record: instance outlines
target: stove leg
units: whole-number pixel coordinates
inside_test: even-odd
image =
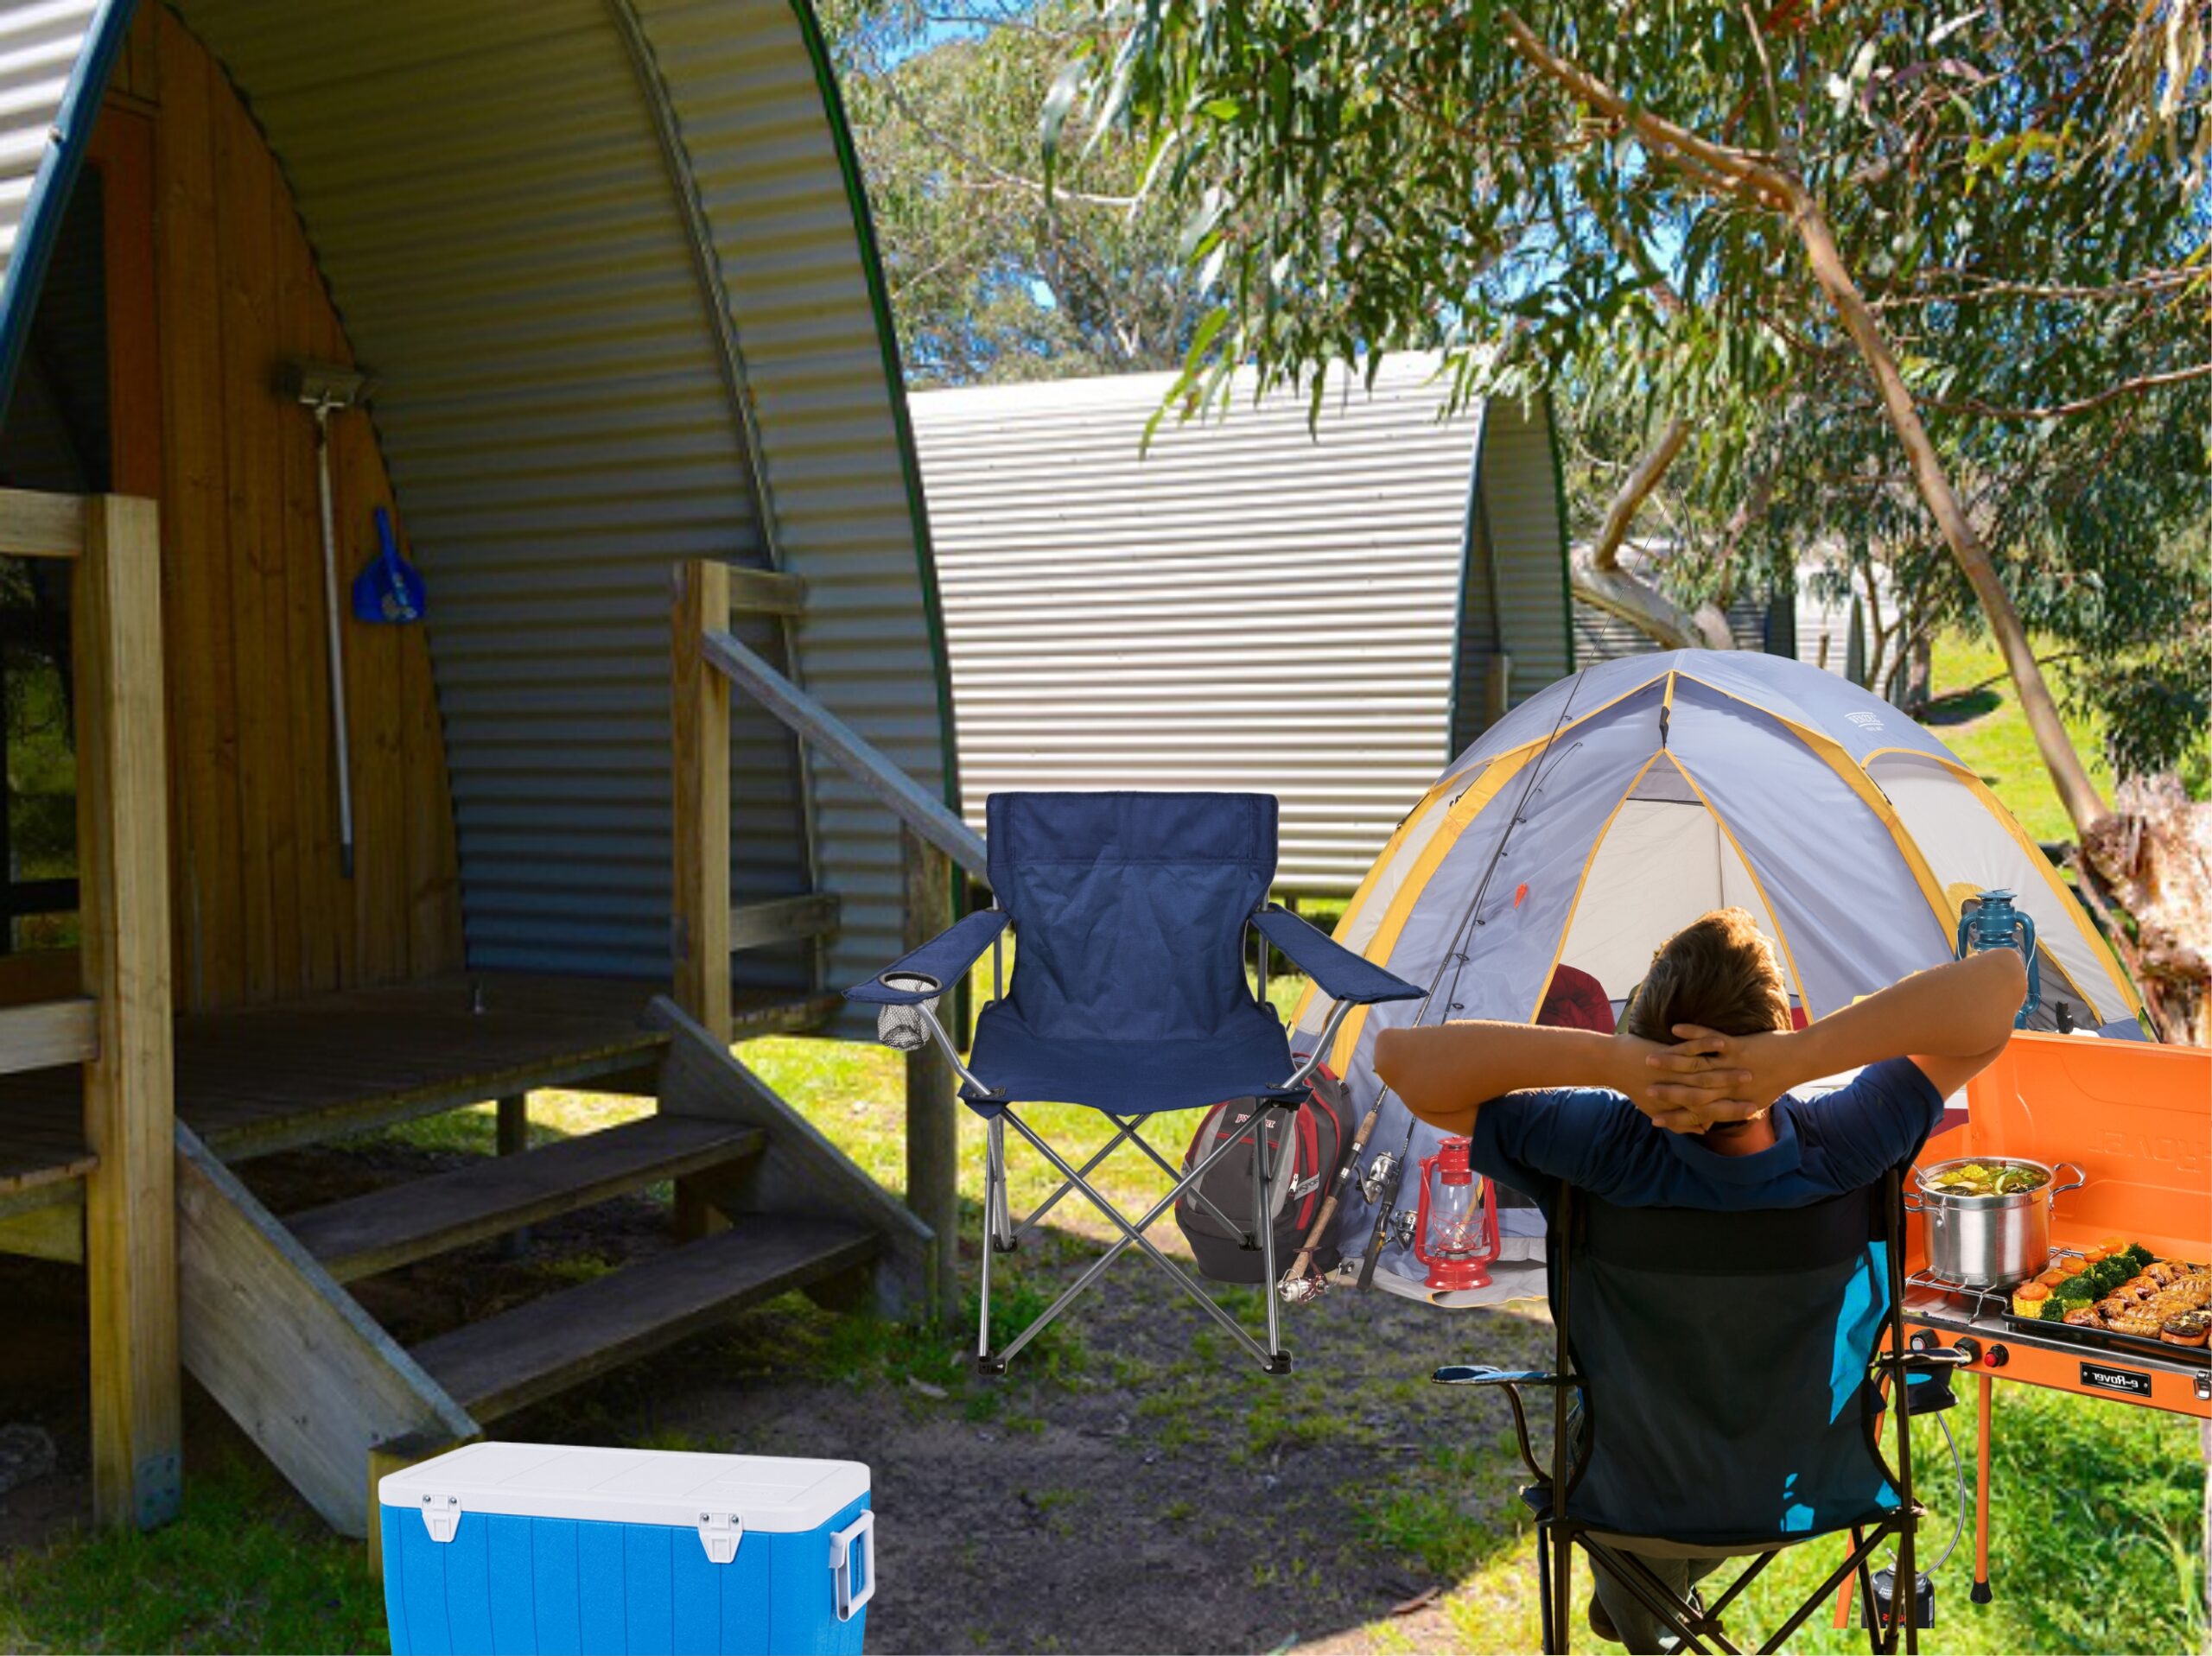
[[[1989,1545],[1991,1435],[1995,1390],[1993,1375],[1985,1373],[1978,1376],[1979,1392],[1978,1399],[1974,1580],[1970,1594],[1971,1602],[1979,1604],[1991,1602],[1993,1595],[1989,1582]]]

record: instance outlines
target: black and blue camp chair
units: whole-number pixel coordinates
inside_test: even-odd
[[[1550,1374],[1457,1365],[1435,1371],[1440,1383],[1502,1386],[1511,1406],[1522,1458],[1536,1481],[1522,1492],[1535,1515],[1541,1635],[1547,1653],[1567,1650],[1573,1547],[1580,1545],[1688,1651],[1733,1651],[1722,1615],[1781,1550],[1822,1537],[1849,1536],[1843,1559],[1761,1648],[1775,1652],[1827,1596],[1855,1574],[1874,1651],[1916,1650],[1910,1386],[1895,1381],[1969,1360],[1958,1350],[1910,1351],[1903,1338],[1900,1181],[1894,1170],[1877,1185],[1801,1209],[1730,1213],[1616,1207],[1585,1192],[1560,1190],[1548,1232],[1548,1275],[1557,1346]],[[1709,1607],[1675,1591],[1647,1562],[1719,1555],[1749,1561]],[[1521,1387],[1550,1392],[1554,1440],[1548,1469],[1532,1452]],[[1869,1560],[1889,1540],[1897,1545],[1895,1621],[1877,1617]],[[1896,1470],[1885,1462],[1877,1439],[1885,1376],[1896,1407]]]
[[[995,1374],[1129,1247],[1141,1249],[1272,1372],[1287,1372],[1274,1292],[1266,1292],[1267,1344],[1263,1346],[1144,1234],[1240,1142],[1255,1147],[1250,1245],[1262,1250],[1265,1281],[1274,1281],[1274,1184],[1292,1163],[1287,1125],[1306,1095],[1304,1083],[1343,1014],[1357,1004],[1417,997],[1421,993],[1266,899],[1276,866],[1277,800],[1262,794],[1110,792],[993,794],[987,805],[988,872],[995,906],[967,917],[848,995],[878,1006],[880,1038],[904,1050],[938,1037],[962,1081],[962,1099],[988,1123],[978,1367]],[[1012,1249],[1070,1191],[1080,1191],[1122,1234],[1029,1327],[995,1353],[988,1343],[990,1256]],[[1232,1133],[1195,1165],[1180,1170],[1139,1133],[1147,1117],[1247,1097],[1258,1105],[1249,1139]],[[1307,973],[1336,1006],[1310,1056],[1294,1060],[1281,1020],[1263,999],[1268,943]],[[1135,1219],[1122,1213],[1089,1180],[1124,1142],[1135,1145],[1174,1181],[1169,1193]],[[1047,1101],[1096,1109],[1116,1131],[1078,1167],[1046,1142],[1015,1107]],[[994,952],[994,999],[978,1015],[971,1053],[964,1064],[934,1013],[938,995],[960,982],[988,949]],[[1057,1191],[1017,1225],[1008,1205],[1004,1129],[1010,1124],[1062,1177]],[[1010,990],[1004,989],[997,949],[1009,924],[1018,942]],[[1261,994],[1247,979],[1244,949],[1249,933],[1259,936]]]

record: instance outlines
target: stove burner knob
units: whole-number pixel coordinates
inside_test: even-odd
[[[1992,1368],[2001,1368],[2009,1362],[2009,1351],[2002,1343],[1991,1345],[1986,1355],[1986,1365]]]
[[[1940,1342],[1933,1332],[1923,1329],[1914,1332],[1910,1337],[1908,1342],[1911,1350],[1917,1352],[1928,1352],[1937,1348]]]
[[[1970,1337],[1961,1337],[1954,1342],[1953,1349],[1961,1355],[1966,1365],[1972,1365],[1979,1361],[1981,1356],[1981,1348],[1979,1342]]]

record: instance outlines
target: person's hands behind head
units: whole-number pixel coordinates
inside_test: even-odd
[[[1789,1032],[1778,1031],[1738,1037],[1690,1024],[1673,1025],[1679,1044],[1669,1045],[1644,1042],[1643,1063],[1654,1076],[1646,1088],[1630,1095],[1660,1125],[1679,1131],[1700,1132],[1716,1124],[1756,1118],[1799,1080],[1786,1060],[1791,1050]]]

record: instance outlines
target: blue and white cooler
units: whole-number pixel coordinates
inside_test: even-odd
[[[868,1468],[854,1462],[480,1442],[383,1477],[378,1492],[387,1615],[393,1656],[858,1656],[876,1577]]]

